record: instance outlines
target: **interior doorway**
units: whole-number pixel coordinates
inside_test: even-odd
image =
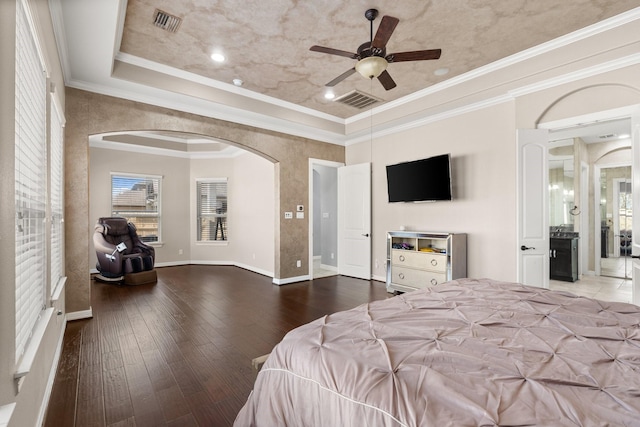
[[[316,159],[309,159],[309,275],[310,279],[316,279],[331,276],[338,274],[338,168],[344,166],[344,163],[333,162]]]

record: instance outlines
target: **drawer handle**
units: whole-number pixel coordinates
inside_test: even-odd
[[[437,283],[438,283],[436,279],[432,278],[431,280],[431,284],[433,285],[437,285]]]
[[[436,259],[431,259],[431,264],[432,266],[436,266],[438,263]]]
[[[405,257],[402,255],[400,255],[399,258],[400,261],[403,262],[405,261]]]
[[[399,273],[399,277],[400,279],[404,279],[405,277],[403,273]]]

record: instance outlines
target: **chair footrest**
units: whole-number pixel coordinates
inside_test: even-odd
[[[124,274],[124,285],[138,285],[157,282],[157,276],[156,271],[154,268],[153,270],[145,271],[134,273]]]

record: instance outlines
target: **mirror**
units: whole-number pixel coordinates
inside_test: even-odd
[[[550,227],[566,228],[571,231],[573,230],[575,206],[574,189],[574,150],[573,145],[568,145],[549,149],[549,207],[550,211],[549,222]]]

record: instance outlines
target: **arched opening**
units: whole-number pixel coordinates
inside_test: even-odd
[[[188,264],[236,265],[255,272],[273,277],[275,260],[274,248],[275,232],[275,161],[267,155],[250,151],[231,142],[219,140],[206,135],[162,130],[114,132],[89,136],[89,224],[91,228],[98,218],[106,216],[124,216],[139,222],[138,229],[156,250],[156,266]],[[142,194],[145,187],[139,183],[148,181],[153,184],[154,194]],[[90,242],[89,267],[95,266],[95,252]]]

